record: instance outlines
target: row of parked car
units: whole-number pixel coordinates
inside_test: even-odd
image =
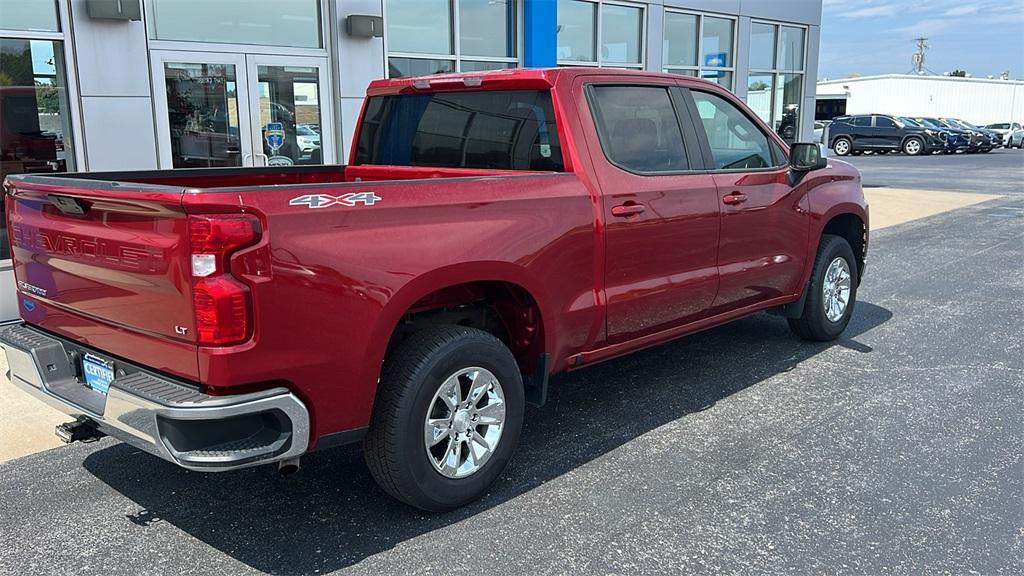
[[[1019,122],[1002,123],[981,127],[953,118],[904,117],[879,114],[839,116],[823,128],[822,141],[839,156],[854,155],[866,152],[879,153],[900,152],[913,156],[937,153],[953,154],[958,152],[973,153],[987,153],[997,148],[1024,148],[1024,130]]]

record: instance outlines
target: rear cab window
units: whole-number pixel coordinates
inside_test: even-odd
[[[356,165],[379,165],[541,171],[565,171],[550,92],[543,90],[493,90],[488,91],[444,92],[374,96],[368,99],[359,132],[355,161]]]
[[[598,130],[598,138],[607,159],[613,164],[627,171],[645,174],[685,171],[689,169],[681,128],[668,86],[642,85],[604,85],[596,84],[589,87],[590,104]]]

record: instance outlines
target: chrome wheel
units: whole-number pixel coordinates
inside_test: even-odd
[[[851,277],[849,265],[844,258],[837,257],[830,264],[825,273],[823,285],[823,305],[826,317],[830,322],[837,323],[842,319],[848,306],[851,290]]]
[[[449,376],[441,385],[428,406],[424,429],[424,439],[427,455],[436,470],[447,478],[461,478],[469,476],[480,470],[493,454],[501,440],[506,414],[505,397],[500,382],[490,371],[477,367],[469,367]]]

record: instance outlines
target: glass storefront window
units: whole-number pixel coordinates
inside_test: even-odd
[[[704,17],[702,40],[702,58],[701,65],[707,67],[720,68],[733,66],[733,20],[713,17]]]
[[[518,4],[516,0],[385,0],[386,41],[388,52],[388,69],[390,78],[451,72],[498,69],[517,66],[518,24]],[[456,20],[459,25],[456,35]]]
[[[397,78],[411,76],[418,76],[454,72],[454,62],[450,60],[427,59],[396,57],[388,57],[389,75],[390,78]]]
[[[697,67],[697,49],[698,15],[666,12],[664,24],[663,59],[665,66],[674,66]]]
[[[733,51],[735,28],[735,20],[704,15],[682,13],[665,10],[664,69],[668,72],[700,77],[716,82],[730,90],[733,88],[734,65]]]
[[[147,9],[150,37],[155,40],[264,45],[309,48],[322,48],[320,13],[320,0],[216,0],[148,0]]]
[[[751,27],[750,69],[773,69],[775,53],[775,25],[754,22]]]
[[[748,88],[747,102],[763,120],[786,141],[791,143],[799,139],[801,132],[801,112],[804,79],[802,72],[805,66],[805,29],[792,26],[762,22],[753,22],[751,30],[751,69]]]
[[[386,29],[389,51],[408,53],[441,54],[454,54],[452,43],[452,22],[451,3],[447,0],[386,0]]]
[[[243,161],[240,148],[240,132],[236,73],[235,66],[227,64],[169,63],[164,65],[173,168],[241,166]]]
[[[557,60],[584,62],[597,62],[595,47],[596,42],[597,4],[575,0],[559,0],[557,10]]]
[[[642,51],[640,44],[643,36],[643,29],[642,20],[643,12],[642,8],[608,4],[602,4],[601,9],[601,62],[611,64],[640,64]]]
[[[323,164],[321,141],[321,111],[319,73],[316,67],[258,65],[258,90],[261,132],[260,137],[268,165],[279,166],[298,164]],[[266,138],[269,124],[280,124],[273,129],[283,129],[284,134],[282,139]]]
[[[68,99],[61,42],[45,40],[9,39],[0,39],[0,181],[9,174],[28,173],[62,172],[74,170],[74,157],[71,136]]]
[[[458,0],[460,24],[460,54],[467,56],[500,57],[515,57],[517,36],[515,27],[516,19],[516,3],[512,1],[476,0]]]
[[[39,32],[56,32],[60,31],[56,0],[0,0],[0,29]]]
[[[778,58],[777,65],[779,69],[789,71],[799,71],[803,70],[804,64],[804,30],[801,28],[796,28],[781,26],[778,45]]]

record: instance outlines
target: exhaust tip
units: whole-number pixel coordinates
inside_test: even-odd
[[[278,465],[278,471],[281,476],[289,476],[296,473],[300,470],[300,461],[297,457],[280,461]]]

